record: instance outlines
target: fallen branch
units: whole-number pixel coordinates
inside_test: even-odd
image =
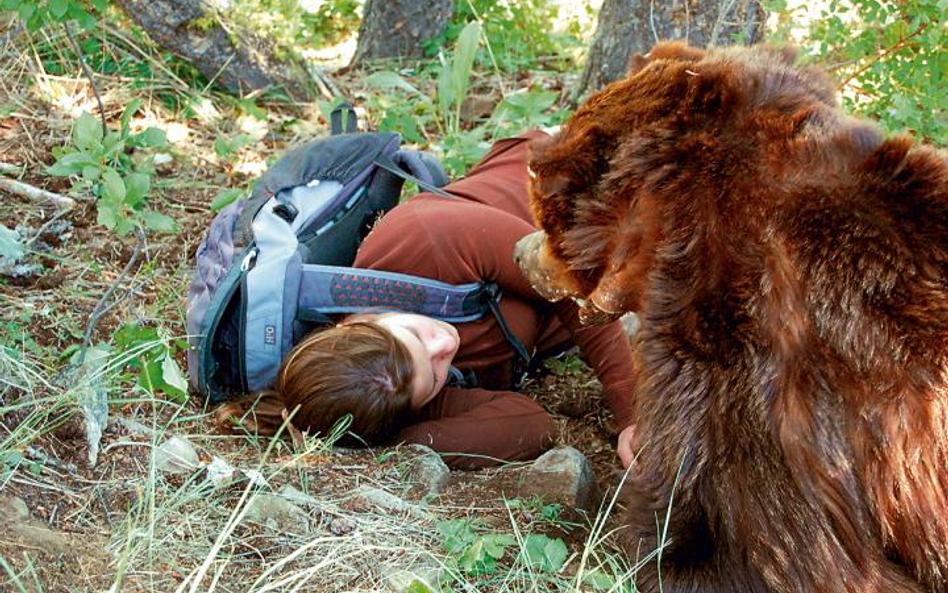
[[[19,166],[14,165],[2,162],[0,162],[0,174],[11,174],[15,175],[23,172],[23,168]]]
[[[74,199],[41,189],[22,182],[3,177],[0,177],[0,189],[36,201],[50,202],[61,208],[70,209],[75,208],[76,202]]]

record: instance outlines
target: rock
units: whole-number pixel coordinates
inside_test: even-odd
[[[200,460],[194,448],[186,438],[176,435],[171,437],[158,447],[155,452],[157,470],[167,473],[190,473],[200,466]]]
[[[244,521],[265,525],[270,529],[299,534],[306,534],[309,530],[309,519],[306,513],[301,509],[281,496],[273,494],[259,494],[250,501],[248,509],[244,517]]]
[[[339,513],[341,509],[335,504],[326,500],[321,500],[309,494],[305,493],[290,485],[286,484],[279,489],[277,494],[292,503],[308,507],[319,513]]]
[[[545,453],[524,470],[520,478],[518,495],[523,498],[539,496],[546,502],[554,502],[593,513],[598,507],[600,494],[591,465],[584,455],[575,448],[567,446],[554,449]]]
[[[361,499],[365,503],[369,505],[378,507],[386,511],[397,513],[408,513],[421,518],[428,518],[428,513],[406,501],[398,496],[378,488],[367,486],[361,486],[354,491],[354,496]]]
[[[406,447],[414,456],[409,462],[406,474],[408,479],[425,492],[432,495],[440,494],[442,490],[447,483],[450,475],[450,470],[442,460],[440,455],[428,447],[420,444],[413,444]]]
[[[116,425],[121,426],[127,430],[131,434],[140,436],[151,437],[155,431],[151,428],[129,418],[117,417],[114,421]]]
[[[286,484],[279,489],[277,494],[288,501],[296,504],[300,504],[313,507],[319,507],[324,506],[322,502],[311,495],[307,494],[288,484]]]
[[[330,522],[329,527],[329,531],[336,536],[341,536],[350,533],[356,529],[357,525],[355,521],[348,517],[337,517]]]
[[[237,470],[227,462],[215,456],[210,463],[205,467],[206,475],[206,479],[212,483],[215,487],[222,487],[234,481]]]
[[[261,487],[269,487],[269,483],[260,471],[252,469],[241,469],[240,471],[243,476],[251,482],[254,486]]]
[[[387,510],[399,512],[405,512],[411,510],[411,505],[407,502],[398,496],[383,490],[374,487],[366,486],[361,486],[355,490],[354,494],[365,502]]]
[[[22,499],[12,496],[0,496],[0,521],[7,525],[11,524],[16,525],[30,518],[31,514],[26,504]]]
[[[384,583],[387,590],[393,593],[405,593],[414,582],[420,582],[430,591],[438,591],[437,585],[441,569],[433,562],[421,560],[409,568],[397,566],[384,566],[381,574],[385,574]]]
[[[12,496],[0,496],[0,521],[4,526],[5,533],[13,536],[27,545],[53,553],[61,553],[66,552],[73,548],[73,542],[69,534],[51,529],[43,522],[33,517],[27,505],[22,499]]]

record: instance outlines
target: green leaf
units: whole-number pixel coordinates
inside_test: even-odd
[[[414,86],[409,83],[405,78],[393,71],[381,71],[372,74],[365,79],[365,83],[381,88],[398,88],[406,91],[425,100],[431,100]]]
[[[4,225],[0,224],[0,257],[4,257],[12,261],[16,261],[24,255],[24,249],[19,234],[15,231],[8,228]]]
[[[446,551],[450,553],[460,553],[472,543],[476,537],[471,521],[466,519],[454,519],[456,520],[440,521],[437,525],[437,529],[444,539],[443,544]]]
[[[417,579],[413,580],[405,590],[404,593],[434,593],[427,585]]]
[[[121,130],[123,134],[127,134],[131,120],[135,113],[140,109],[143,104],[143,100],[135,98],[130,102],[123,112],[120,122]]]
[[[135,172],[127,175],[125,179],[126,193],[125,202],[133,207],[140,203],[147,194],[150,188],[150,176],[145,174]]]
[[[139,146],[143,148],[158,148],[167,145],[167,135],[165,131],[159,128],[150,127],[148,128],[138,135],[140,137]]]
[[[87,112],[83,112],[75,122],[72,135],[74,145],[81,150],[90,150],[94,152],[101,150],[101,144],[103,136],[101,121]]]
[[[454,90],[452,84],[452,70],[453,58],[449,57],[444,60],[438,81],[438,101],[439,109],[443,118],[447,121],[452,106],[455,102],[454,95]]]
[[[601,571],[593,571],[584,575],[583,579],[583,583],[587,584],[598,590],[609,590],[614,588],[615,584],[615,579],[608,574]]]
[[[496,563],[495,559],[486,553],[484,538],[478,538],[462,553],[458,559],[458,566],[464,571],[473,574],[483,574],[493,572],[496,568]]]
[[[133,220],[124,210],[120,212],[120,216],[117,218],[114,231],[119,237],[124,237],[134,231],[137,226],[137,222]]]
[[[68,0],[49,0],[48,7],[50,13],[60,21],[66,14],[69,4]]]
[[[123,325],[114,333],[112,338],[120,349],[125,351],[142,346],[143,344],[152,342],[156,343],[160,342],[160,338],[157,329],[153,327],[144,326],[136,322],[131,322]]]
[[[162,365],[157,361],[149,361],[142,365],[138,379],[138,385],[151,395],[154,396],[156,391],[163,386],[162,373]]]
[[[215,197],[210,206],[211,210],[215,212],[218,212],[244,195],[245,191],[239,188],[228,188],[219,192]]]
[[[501,559],[505,554],[506,550],[516,542],[513,536],[505,534],[496,533],[483,536],[484,546],[484,550],[486,554],[495,559]]]
[[[93,156],[85,152],[74,152],[65,154],[55,163],[46,169],[47,174],[54,176],[68,176],[82,173],[86,167],[98,167],[99,163]]]
[[[120,203],[124,201],[126,196],[126,185],[122,178],[115,170],[110,167],[106,167],[102,174],[102,197],[111,202]]]
[[[142,211],[141,216],[142,220],[147,228],[153,231],[171,233],[176,233],[178,230],[175,220],[169,216],[151,211]]]
[[[117,224],[119,219],[124,216],[124,212],[120,204],[108,201],[100,200],[97,204],[97,223],[102,225],[108,229],[113,230],[117,228]]]
[[[238,134],[232,137],[220,137],[214,140],[214,149],[216,154],[221,157],[226,157],[252,142],[253,138],[247,134]]]
[[[559,538],[553,539],[541,534],[529,534],[524,540],[523,551],[529,564],[536,566],[542,570],[551,573],[560,570],[568,557],[568,549],[565,543]]]
[[[30,19],[34,14],[37,8],[35,4],[29,2],[25,2],[19,5],[18,14],[21,20],[26,21]]]
[[[183,402],[187,399],[188,384],[177,362],[166,352],[165,356],[162,362],[162,378],[166,388],[163,390],[176,401]]]
[[[117,156],[121,159],[125,150],[126,143],[121,134],[113,131],[108,133],[101,142],[101,146],[100,150],[101,156],[105,159],[113,159]]]
[[[86,181],[91,182],[95,182],[101,177],[102,169],[101,167],[94,165],[87,165],[82,168],[82,176]]]
[[[476,21],[470,21],[459,34],[457,45],[454,52],[451,76],[455,109],[459,110],[468,89],[473,65],[481,34],[481,25]]]

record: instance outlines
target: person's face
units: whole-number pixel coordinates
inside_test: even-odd
[[[373,321],[392,333],[395,338],[405,346],[411,356],[414,375],[413,382],[412,408],[417,410],[425,405],[442,389],[448,378],[448,371],[459,346],[459,337],[455,328],[447,323],[421,315],[395,312],[380,315]]]

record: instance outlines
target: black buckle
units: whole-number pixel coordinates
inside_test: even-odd
[[[291,225],[299,213],[298,209],[290,203],[286,202],[280,202],[273,207],[273,213]]]

